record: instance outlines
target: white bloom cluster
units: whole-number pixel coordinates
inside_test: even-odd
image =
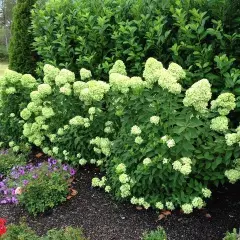
[[[141,145],[143,141],[142,137],[138,136],[135,138],[135,143],[140,145],[140,143]]]
[[[185,97],[183,101],[184,106],[188,106],[186,107],[192,106],[200,113],[205,113],[207,110],[208,102],[211,98],[212,95],[211,90],[211,86],[208,80],[207,79],[203,79],[193,84],[186,92]]]
[[[67,96],[70,96],[72,93],[72,85],[69,83],[64,84],[62,87],[61,86],[59,90],[60,92],[61,93]]]
[[[151,164],[152,160],[150,158],[146,158],[143,160],[143,164],[146,166],[150,164]]]
[[[96,177],[92,179],[92,186],[95,187],[103,187],[107,184],[106,183],[107,180],[105,176],[104,176],[100,179]]]
[[[44,73],[44,83],[47,83],[51,85],[54,84],[56,76],[59,74],[60,70],[57,68],[49,64],[45,64],[43,69]]]
[[[55,115],[55,114],[52,108],[50,107],[43,107],[42,110],[42,115],[46,118],[50,118]]]
[[[60,87],[66,84],[67,83],[73,83],[75,80],[75,74],[72,72],[66,69],[62,69],[59,73],[55,78],[55,81],[56,85]]]
[[[233,184],[239,180],[240,180],[240,171],[237,169],[229,169],[231,170],[226,170],[225,172],[225,176],[228,178],[229,182]]]
[[[26,108],[24,108],[20,113],[21,118],[25,119],[23,120],[28,120],[31,116],[32,113]]]
[[[108,134],[114,132],[113,123],[112,121],[107,121],[105,124],[104,132]]]
[[[111,148],[112,142],[107,138],[103,138],[97,137],[94,139],[90,140],[90,144],[92,144],[93,146],[93,144],[97,146],[97,149],[95,146],[94,151],[99,154],[102,153],[106,156],[110,156],[111,152]]]
[[[183,79],[186,77],[186,73],[181,66],[177,64],[172,62],[172,64],[171,62],[168,68],[168,72],[169,70],[173,76],[178,80]]]
[[[121,163],[117,165],[116,169],[116,173],[119,174],[127,172],[126,171],[126,165],[122,163]]]
[[[142,196],[142,198],[137,198],[133,196],[130,201],[132,203],[130,204],[142,206],[146,209],[148,209],[150,206],[150,204],[146,201],[145,200]]]
[[[208,188],[203,188],[202,191],[203,196],[206,198],[210,198],[212,193],[211,192]]]
[[[160,121],[160,117],[158,116],[154,116],[150,117],[150,123],[157,125],[158,125]]]
[[[120,190],[122,199],[123,198],[125,198],[131,195],[130,188],[131,190],[130,184],[126,183],[122,185],[121,184]]]
[[[181,208],[185,214],[189,214],[193,212],[193,208],[192,204],[186,204],[188,203],[184,204],[181,206]]]
[[[180,93],[182,88],[180,84],[177,81],[179,80],[169,71],[164,68],[160,70],[160,76],[158,80],[158,84],[164,89],[165,89],[169,92],[173,94],[178,94]]]
[[[86,159],[82,158],[79,160],[79,164],[82,166],[86,165],[87,161]]]
[[[73,88],[75,96],[78,96],[80,100],[85,102],[86,105],[90,105],[93,101],[101,101],[103,98],[105,93],[106,93],[109,91],[110,87],[106,82],[100,81],[92,80],[85,83],[85,82],[78,81],[73,84]]]
[[[235,96],[231,93],[223,93],[219,95],[217,99],[212,101],[211,104],[211,109],[214,110],[218,111],[220,115],[224,116],[229,114],[231,110],[234,110],[236,106],[236,101]]]
[[[192,162],[190,158],[184,157],[180,159],[175,161],[172,163],[173,169],[180,172],[184,175],[189,175],[191,172],[192,171],[191,166]]]
[[[91,71],[88,70],[84,68],[81,68],[80,71],[80,76],[82,81],[84,81],[90,79],[92,76]]]
[[[21,78],[21,82],[22,86],[23,86],[29,89],[33,89],[37,86],[37,82],[36,80],[32,75],[28,74],[24,74]]]
[[[168,201],[166,203],[166,208],[170,210],[174,210],[175,208],[174,204],[172,202]]]
[[[146,84],[145,83],[140,77],[134,77],[130,78],[124,75],[117,73],[113,73],[111,74],[110,75],[109,80],[111,88],[114,91],[118,91],[124,94],[129,92],[130,88],[134,90],[139,90],[144,88]]]
[[[198,197],[194,197],[196,198],[193,198],[192,202],[192,206],[195,208],[199,208],[198,209],[204,208],[203,207],[205,204],[202,198]]]
[[[160,209],[164,209],[164,207],[163,203],[159,201],[160,202],[156,202],[155,206],[156,208],[162,210]]]
[[[163,69],[163,67],[162,63],[153,58],[148,58],[146,62],[145,67],[143,74],[143,76],[146,81],[149,85],[151,85],[156,82],[157,82],[161,74],[161,71],[159,70]]]
[[[38,91],[41,97],[43,98],[51,94],[52,93],[52,89],[50,85],[45,83],[43,84],[38,85]]]
[[[123,61],[119,60],[117,60],[114,64],[112,68],[109,72],[109,76],[110,75],[114,73],[117,73],[123,75],[127,76],[125,75],[127,75],[125,64],[124,65]]]
[[[130,178],[127,174],[123,173],[119,175],[119,181],[123,184],[124,184],[130,181]]]
[[[175,146],[175,143],[174,138],[173,140],[170,136],[166,135],[162,137],[161,136],[161,141],[167,145],[169,149],[170,148],[171,148]]]
[[[226,132],[228,129],[228,118],[225,116],[219,116],[217,117],[212,119],[211,121],[210,128],[215,131],[222,133]]]
[[[240,137],[238,133],[233,133],[231,134],[229,133],[225,135],[226,144],[229,146],[231,146],[239,142],[240,141]]]
[[[80,116],[75,116],[75,117],[69,120],[69,124],[75,126],[83,126],[87,128],[90,126],[90,120],[88,118],[84,118]]]
[[[136,125],[134,125],[131,129],[131,134],[134,135],[140,135],[142,131],[141,131],[140,127],[139,127]]]

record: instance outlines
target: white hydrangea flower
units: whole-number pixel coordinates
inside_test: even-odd
[[[140,135],[142,131],[141,131],[140,127],[139,127],[136,125],[134,125],[131,129],[131,134],[134,135]]]
[[[145,67],[143,74],[143,76],[147,82],[151,85],[156,82],[157,82],[161,74],[161,71],[159,70],[163,69],[163,67],[162,63],[153,58],[148,58],[146,62]]]
[[[57,147],[53,147],[52,151],[54,154],[58,154],[59,150],[59,148]]]
[[[61,88],[60,86],[60,92],[65,95],[68,96],[70,96],[72,93],[71,85],[68,83],[64,84]]]
[[[158,116],[154,116],[150,117],[150,122],[153,124],[158,125],[160,121],[160,117]]]
[[[192,204],[194,208],[196,208],[201,209],[204,205],[204,200],[203,202],[202,198],[198,197],[196,197],[192,200]]]
[[[83,158],[82,158],[79,160],[79,164],[82,166],[86,165],[87,161]]]
[[[166,205],[167,209],[172,210],[176,209],[175,208],[173,203],[168,201],[167,200]]]
[[[117,165],[116,169],[116,173],[121,174],[121,173],[125,173],[126,171],[126,165],[122,163],[121,163]]]
[[[174,170],[179,171],[181,170],[182,166],[181,162],[178,160],[177,160],[173,162],[172,165]]]
[[[218,111],[220,115],[224,116],[229,114],[231,110],[234,110],[236,106],[236,101],[235,96],[231,93],[223,93],[219,95],[217,99],[212,101],[211,104],[211,108],[212,110],[216,110]]]
[[[167,164],[169,161],[169,159],[165,158],[163,158],[163,164]]]
[[[96,159],[90,159],[90,163],[92,164],[96,164]]]
[[[238,142],[239,141],[239,137],[237,133],[235,133],[229,134],[229,133],[225,135],[226,144],[229,146],[231,146]]]
[[[52,89],[50,85],[45,83],[43,84],[38,85],[38,91],[41,97],[44,97],[50,95],[52,93]]]
[[[165,144],[169,138],[166,134],[165,136],[161,137],[161,139]]]
[[[142,137],[138,136],[135,138],[135,143],[140,144],[138,145],[142,144],[143,140]]]
[[[80,71],[80,76],[82,81],[83,81],[90,79],[92,76],[91,71],[84,68],[81,68]]]
[[[193,206],[190,204],[183,204],[181,207],[183,211],[185,214],[189,214],[193,212]]]
[[[213,118],[211,121],[211,122],[210,128],[213,130],[221,133],[222,131],[223,133],[226,132],[228,129],[228,118],[225,116],[218,116],[220,117]]]
[[[211,192],[208,188],[203,188],[202,191],[204,197],[206,198],[210,198],[212,193]]]
[[[172,62],[172,64],[171,62],[168,68],[168,71],[171,72],[172,75],[178,80],[182,79],[186,77],[186,73],[181,66],[177,64]]]
[[[69,124],[75,126],[79,126],[84,125],[85,121],[84,123],[84,118],[80,116],[75,116],[75,117],[69,120]]]
[[[133,196],[130,201],[131,203],[131,204],[135,205],[139,204],[138,198],[137,198]]]
[[[126,184],[121,185],[120,190],[122,199],[123,198],[125,198],[129,196],[130,195],[131,195],[130,189],[130,185],[126,183]]]
[[[168,148],[171,148],[175,146],[175,142],[174,139],[169,139],[168,141],[167,139],[167,143],[166,141]]]
[[[117,60],[114,64],[112,68],[109,72],[109,76],[110,75],[114,73],[117,73],[123,75],[127,75],[125,64],[124,65],[123,61],[119,60]]]
[[[21,78],[21,82],[22,86],[26,88],[31,89],[35,88],[37,86],[37,82],[36,80],[32,75],[28,74],[24,74]]]
[[[20,113],[20,117],[21,115],[22,119],[27,120],[31,117],[31,112],[26,108],[24,108]]]
[[[94,187],[98,187],[100,182],[100,179],[96,177],[92,179],[92,186]]]
[[[164,207],[163,203],[159,201],[160,202],[156,202],[155,206],[156,208],[162,210],[160,209],[164,209]]]
[[[152,163],[150,162],[152,162],[150,158],[146,158],[143,160],[143,164],[147,166],[148,165]]]
[[[237,182],[240,178],[240,171],[236,169],[229,169],[231,170],[226,170],[225,172],[225,176],[228,178],[229,182],[233,184]]]
[[[177,82],[178,79],[171,74],[171,72],[163,68],[163,69],[160,70],[160,76],[158,80],[158,84],[164,89],[165,89],[169,92],[173,94],[177,94],[181,93],[181,89],[182,89],[181,85]]]
[[[55,115],[55,114],[52,108],[50,107],[43,107],[42,110],[42,115],[46,118],[50,118]]]
[[[128,175],[124,173],[122,173],[119,177],[119,181],[124,184],[128,182],[129,182],[130,179]]]
[[[207,111],[208,101],[211,99],[212,95],[211,90],[211,86],[208,80],[207,79],[203,79],[195,83],[186,91],[184,100],[183,101],[184,106],[188,106],[186,107],[192,106],[200,113],[204,113]]]
[[[105,192],[109,193],[111,190],[111,188],[108,184],[105,188]]]

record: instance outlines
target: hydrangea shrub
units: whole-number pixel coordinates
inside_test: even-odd
[[[181,207],[184,213],[191,213],[194,208],[202,208],[205,204],[205,199],[211,197],[211,191],[209,187],[213,184],[217,185],[226,181],[226,175],[232,183],[239,179],[239,169],[234,166],[239,165],[235,160],[239,155],[239,147],[235,146],[239,140],[238,136],[239,132],[230,133],[232,127],[227,115],[235,108],[235,95],[225,92],[212,101],[211,85],[207,79],[200,80],[186,90],[181,85],[185,77],[185,71],[178,65],[172,62],[166,70],[161,63],[151,57],[146,63],[143,77],[128,77],[118,63],[113,66],[114,71],[110,71],[109,81],[112,95],[108,95],[108,120],[112,120],[117,130],[115,135],[111,139],[111,154],[103,160],[106,170],[106,176],[101,179],[93,178],[93,186],[104,187],[106,191],[115,195],[117,199],[129,199],[132,204],[141,205],[146,208],[153,207],[157,209],[168,209],[172,210],[177,207]]]
[[[29,74],[21,74],[11,70],[7,70],[3,76],[0,81],[0,138],[1,146],[10,147],[16,152],[18,152],[21,146],[21,143],[25,143],[24,137],[22,134],[22,127],[24,123],[21,112],[29,101],[29,95],[32,90],[38,85],[36,79]]]
[[[45,65],[43,83],[34,85],[19,114],[24,122],[23,127],[23,135],[31,143],[42,148],[44,153],[62,160],[66,160],[83,165],[87,163],[95,164],[105,171],[106,175],[101,178],[93,178],[92,186],[104,188],[118,199],[124,199],[129,201],[133,204],[160,209],[173,209],[180,206],[185,213],[191,213],[194,208],[202,208],[205,204],[205,200],[211,196],[211,186],[221,184],[228,180],[233,183],[240,179],[239,145],[240,139],[240,126],[235,130],[228,116],[236,106],[236,100],[234,94],[225,92],[217,96],[212,94],[211,85],[207,79],[201,79],[187,89],[183,88],[186,74],[182,67],[175,63],[170,63],[167,69],[162,63],[153,58],[148,58],[142,76],[127,77],[126,67],[123,62],[118,59],[109,72],[109,83],[92,79],[92,73],[86,69],[80,69],[81,80],[76,80],[74,73],[65,69],[60,70],[50,65]]]

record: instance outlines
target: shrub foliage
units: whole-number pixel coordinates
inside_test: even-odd
[[[109,72],[109,83],[93,80],[91,72],[85,69],[80,70],[81,81],[77,81],[73,72],[65,69],[60,70],[50,65],[45,65],[43,83],[32,89],[29,102],[17,105],[24,124],[18,126],[18,132],[23,131],[22,135],[30,142],[42,148],[45,153],[60,159],[83,165],[87,163],[97,164],[106,174],[101,179],[93,178],[92,185],[98,187],[104,187],[106,192],[110,192],[118,199],[129,200],[133,204],[160,209],[173,209],[180,206],[185,213],[190,213],[195,208],[202,208],[205,204],[205,199],[211,197],[211,192],[209,188],[213,185],[223,184],[227,179],[233,183],[240,179],[239,145],[240,137],[240,128],[234,129],[234,125],[229,120],[229,114],[236,108],[236,99],[232,93],[226,92],[216,96],[212,94],[211,85],[207,79],[201,79],[187,89],[183,87],[186,77],[186,73],[177,63],[172,63],[165,69],[162,63],[153,58],[149,58],[145,65],[142,77],[128,77],[124,63],[118,59]],[[23,87],[16,83],[16,89]]]

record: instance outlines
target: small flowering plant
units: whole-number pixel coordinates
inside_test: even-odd
[[[19,203],[25,207],[28,211],[30,213],[34,215],[45,211],[49,209],[66,200],[66,198],[69,192],[69,186],[68,179],[75,175],[76,171],[68,165],[62,164],[55,159],[49,158],[47,162],[40,163],[36,166],[29,164],[25,166],[14,167],[7,178],[3,179],[0,183],[0,204],[13,203]]]
[[[7,230],[6,225],[6,220],[4,218],[0,218],[0,237],[5,234]]]

